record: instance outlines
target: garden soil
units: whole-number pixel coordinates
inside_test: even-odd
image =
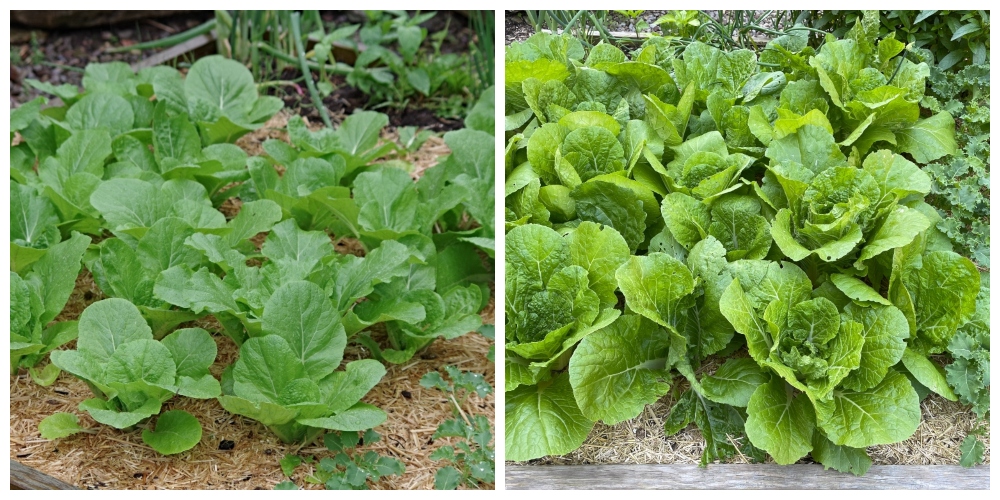
[[[263,424],[226,412],[216,400],[173,399],[164,404],[163,411],[182,408],[195,416],[203,426],[202,440],[194,449],[174,456],[162,456],[143,443],[139,429],[127,432],[95,423],[77,404],[93,395],[84,382],[64,372],[51,387],[37,386],[24,371],[11,377],[10,458],[70,484],[89,489],[271,489],[285,478],[278,461],[288,453],[321,458],[334,455],[316,441],[305,446],[282,444]],[[377,443],[359,449],[397,458],[405,464],[405,475],[386,477],[372,486],[377,489],[433,489],[435,471],[446,464],[431,460],[428,455],[444,444],[454,444],[453,438],[431,439],[438,424],[453,417],[452,405],[442,391],[420,387],[419,381],[424,374],[452,364],[462,370],[483,373],[490,384],[496,386],[495,365],[485,358],[493,342],[474,332],[448,341],[436,340],[406,364],[387,366],[387,375],[363,400],[385,410],[389,419],[375,429],[383,436]],[[77,414],[86,432],[50,442],[40,437],[37,424],[45,417],[59,411]],[[89,304],[105,298],[84,267],[66,307],[57,320],[75,320]],[[295,111],[284,110],[260,129],[240,139],[237,144],[250,154],[261,154],[260,143],[270,138],[288,141],[285,126]],[[198,326],[214,333],[220,351],[211,371],[219,379],[224,367],[236,361],[239,348],[221,332],[221,326],[210,316],[182,326]],[[397,158],[413,163],[414,178],[451,151],[439,138],[430,138],[418,151]],[[495,401],[493,393],[482,399],[473,393],[462,407],[465,414],[485,414],[493,426],[495,421]],[[364,254],[360,245],[352,239],[330,237],[338,253]],[[299,465],[291,479],[300,487],[323,488],[305,481],[313,471],[314,463]],[[481,314],[485,323],[494,324],[494,288],[491,282],[491,299]],[[348,345],[344,361],[368,357],[362,346]],[[229,219],[236,215],[241,204],[238,199],[229,199],[221,208]],[[383,141],[392,141],[396,136],[391,127],[383,131]],[[374,333],[375,340],[384,340],[384,334]]]

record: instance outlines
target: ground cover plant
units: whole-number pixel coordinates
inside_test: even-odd
[[[931,204],[933,162],[950,161],[957,153],[955,118],[943,107],[928,107],[929,64],[890,35],[879,36],[877,13],[868,12],[841,38],[830,36],[810,46],[806,30],[788,30],[757,53],[748,49],[726,50],[695,41],[677,47],[664,38],[651,38],[630,53],[604,42],[587,49],[574,37],[539,34],[508,47],[506,57],[505,250],[507,254],[505,368],[507,458],[518,461],[570,452],[580,446],[597,420],[612,425],[638,416],[645,407],[672,391],[676,401],[664,423],[667,436],[694,422],[705,439],[702,465],[736,455],[788,464],[807,456],[839,471],[863,474],[872,463],[864,448],[906,440],[920,423],[920,400],[931,392],[954,401],[961,390],[946,372],[976,367],[972,352],[948,346],[957,340],[967,346],[989,340],[984,331],[989,281],[941,229],[944,220]],[[714,373],[698,372],[709,357],[721,363]],[[977,397],[988,398],[988,387],[975,382]]]
[[[94,421],[128,431],[142,428],[142,441],[163,455],[188,451],[202,441],[202,424],[185,410],[160,411],[173,398],[216,399],[229,412],[259,421],[284,442],[308,445],[327,429],[348,433],[373,429],[387,419],[384,410],[361,401],[386,373],[385,362],[404,363],[439,338],[452,339],[481,328],[480,312],[489,303],[493,246],[493,165],[492,88],[485,89],[462,129],[444,135],[450,154],[414,180],[409,162],[389,159],[413,144],[396,144],[381,137],[389,119],[381,113],[361,111],[348,117],[336,128],[310,129],[298,115],[288,121],[289,142],[267,141],[262,155],[250,155],[232,142],[261,126],[284,106],[280,99],[260,95],[249,69],[220,55],[199,59],[185,73],[162,65],[134,73],[125,63],[89,64],[82,89],[29,82],[61,100],[51,107],[44,96],[12,111],[11,215],[11,371],[26,367],[38,383],[51,384],[62,370],[84,381],[95,395],[78,406]],[[89,305],[78,320],[57,322],[83,268],[106,299]],[[86,430],[75,413],[48,416],[38,427],[45,438],[56,439]],[[217,341],[239,345],[239,355],[218,379],[208,371],[217,358]],[[218,322],[220,338],[189,324],[210,316]],[[334,247],[347,241],[356,247],[355,254],[339,254]],[[374,359],[358,359],[356,352],[343,363],[348,346]],[[75,349],[57,349],[75,339]]]

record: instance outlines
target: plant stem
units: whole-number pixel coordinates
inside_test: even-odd
[[[332,124],[327,111],[321,99],[313,81],[311,71],[306,60],[301,37],[300,28],[300,13],[296,12],[291,14],[291,21],[292,33],[301,70],[306,79],[306,83],[314,105],[318,110],[325,125],[332,128]]]
[[[264,42],[258,42],[259,49],[280,60],[288,63],[297,64],[299,61],[295,58],[274,48]],[[336,63],[336,65],[323,65],[324,69],[329,72],[335,74],[346,75],[352,72],[354,68],[342,63]],[[319,70],[321,66],[315,62],[307,61],[306,63],[311,70]]]
[[[206,22],[189,30],[170,36],[160,39],[128,46],[118,47],[105,50],[105,53],[116,53],[134,50],[143,50],[173,46],[198,36],[209,32],[216,27],[217,21],[213,18]]]

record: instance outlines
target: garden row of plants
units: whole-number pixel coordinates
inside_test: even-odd
[[[841,38],[828,35],[811,44],[808,29],[790,29],[760,50],[724,50],[699,41],[653,36],[629,54],[607,42],[587,47],[574,36],[540,33],[507,48],[505,64],[506,122],[505,182],[506,280],[505,314],[506,459],[518,461],[571,452],[582,444],[597,421],[614,424],[631,419],[672,390],[676,400],[664,422],[668,437],[693,422],[705,440],[702,465],[737,455],[789,465],[807,456],[838,471],[862,474],[873,464],[864,448],[909,439],[921,422],[921,400],[931,393],[972,406],[981,419],[989,412],[989,275],[956,251],[974,248],[981,226],[956,244],[949,237],[952,224],[926,201],[939,197],[942,172],[965,157],[988,170],[988,112],[978,115],[979,102],[953,103],[969,78],[985,84],[988,111],[988,76],[971,64],[956,75],[935,69],[933,56],[879,31],[879,14],[866,11]],[[982,460],[983,444],[971,434],[963,446],[963,464]],[[956,117],[982,136],[956,139]],[[988,186],[988,179],[948,170],[974,186]]]
[[[211,55],[194,63],[185,75],[172,67],[154,67],[135,73],[124,63],[92,64],[86,67],[82,90],[33,82],[63,102],[49,107],[41,97],[11,112],[11,368],[26,369],[38,384],[52,384],[62,370],[86,382],[95,395],[78,406],[98,423],[126,430],[142,427],[142,441],[164,455],[186,451],[199,444],[202,429],[196,418],[180,409],[160,413],[164,403],[174,397],[217,399],[227,411],[262,423],[285,443],[309,443],[327,430],[326,444],[340,450],[388,418],[382,409],[360,401],[386,374],[384,363],[404,363],[437,338],[451,339],[481,329],[480,311],[487,305],[494,244],[493,90],[487,89],[466,118],[466,128],[443,135],[451,153],[413,182],[408,162],[385,160],[404,148],[379,138],[388,117],[373,111],[354,112],[337,127],[312,131],[298,115],[288,119],[289,143],[273,139],[263,142],[264,155],[250,156],[233,142],[283,109],[279,98],[259,95],[250,71],[237,61]],[[467,439],[468,462],[461,471],[451,466],[441,484],[493,482],[490,425],[463,415],[437,434]],[[326,467],[328,487],[365,487],[368,477],[402,472],[402,463],[386,457],[360,457],[349,465],[339,457]],[[202,328],[177,328],[211,314],[239,349],[239,357],[217,380],[208,370],[216,359],[218,339]],[[84,266],[106,298],[88,306],[75,321],[57,321]],[[43,420],[39,429],[45,438],[65,437],[81,430],[76,414],[56,414]],[[349,341],[366,346],[374,359],[343,360]],[[364,256],[337,254],[334,242],[357,240]],[[237,197],[239,212],[228,219],[219,207]],[[436,458],[457,463],[455,451]],[[470,375],[454,372],[455,383]],[[76,349],[59,349],[74,339]]]

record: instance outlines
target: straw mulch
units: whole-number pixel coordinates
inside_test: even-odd
[[[50,388],[36,385],[24,371],[11,377],[11,435],[10,458],[69,483],[85,488],[132,489],[271,489],[286,478],[280,469],[279,460],[288,453],[319,458],[333,456],[318,440],[305,446],[282,444],[264,425],[226,412],[216,401],[174,398],[163,405],[163,411],[182,408],[197,417],[203,428],[202,441],[191,450],[174,456],[161,456],[142,442],[140,429],[125,432],[94,422],[87,413],[77,410],[78,403],[93,396],[86,384],[64,372]],[[496,386],[495,365],[485,357],[493,342],[478,334],[472,333],[449,341],[437,340],[404,365],[389,365],[383,379],[363,400],[384,409],[389,419],[375,429],[383,438],[377,443],[359,448],[400,459],[407,467],[403,476],[389,476],[371,486],[376,489],[432,489],[436,470],[447,464],[432,461],[428,456],[443,444],[454,444],[453,438],[432,440],[437,425],[453,416],[452,406],[444,392],[419,386],[421,376],[452,364],[462,370],[483,373],[490,384]],[[77,414],[87,432],[52,441],[40,438],[37,424],[45,417],[60,411]],[[75,319],[91,303],[105,298],[85,268],[77,280],[77,286],[59,320]],[[238,347],[221,333],[221,328],[211,316],[184,326],[199,326],[214,333],[220,352],[211,371],[216,377],[238,357]],[[284,129],[288,116],[287,112],[274,117],[265,127],[241,139],[238,144],[251,154],[260,153],[260,144],[268,138],[287,139]],[[416,153],[398,158],[414,163],[414,172],[420,173],[449,152],[440,139],[432,138]],[[484,414],[494,425],[495,401],[493,393],[482,399],[474,394],[463,404],[465,414]],[[304,481],[313,471],[313,465],[303,463],[295,472],[291,480],[305,488],[323,488]],[[361,253],[356,241],[339,239],[335,248],[342,253]],[[494,296],[491,282],[491,299],[482,315],[485,323],[494,323]],[[230,200],[221,208],[229,219],[239,211],[239,200]],[[344,360],[367,357],[360,346],[349,345]],[[391,140],[392,132],[383,132],[383,139]]]

